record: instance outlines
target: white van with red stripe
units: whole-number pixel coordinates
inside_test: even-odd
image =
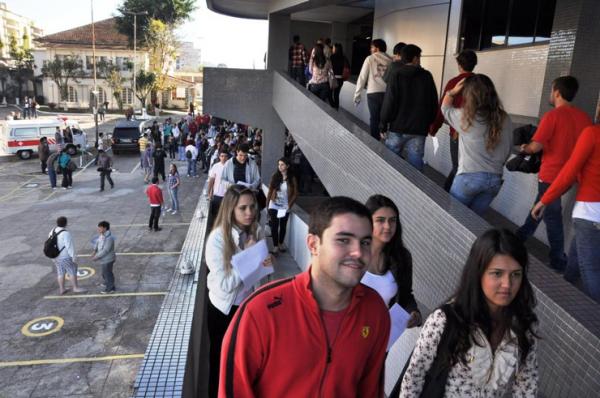
[[[65,129],[67,125],[64,119],[55,119],[16,120],[1,121],[0,144],[0,151],[6,154],[16,154],[22,159],[28,159],[34,154],[38,152],[38,146],[41,138],[46,136],[51,151],[54,151],[56,147],[55,142],[55,136],[56,128]],[[73,127],[73,121],[69,120],[69,125]]]

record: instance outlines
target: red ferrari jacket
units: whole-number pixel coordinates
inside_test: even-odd
[[[390,328],[390,320],[387,308],[378,294],[370,288],[360,284],[354,288],[351,301],[341,322],[336,339],[329,345],[319,309],[311,290],[310,269],[292,278],[274,282],[258,290],[241,305],[232,321],[224,338],[221,354],[220,398],[236,398],[257,397],[266,398],[297,397],[325,398],[338,397],[383,397],[384,363]]]

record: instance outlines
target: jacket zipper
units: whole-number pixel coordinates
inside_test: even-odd
[[[324,322],[321,313],[319,316],[321,327],[322,333],[324,334],[325,338],[327,352],[326,357],[325,367],[321,379],[318,396],[323,398],[323,391],[322,391],[325,380],[327,376],[328,371],[332,358],[332,349],[339,334],[343,329],[343,322],[345,321],[348,311],[346,310],[340,322],[340,324],[333,343],[330,344],[327,332],[325,328]]]

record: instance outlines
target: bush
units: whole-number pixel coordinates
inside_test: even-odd
[[[49,102],[51,103],[48,103],[48,107],[52,110],[54,110],[56,108],[57,104],[53,102]]]

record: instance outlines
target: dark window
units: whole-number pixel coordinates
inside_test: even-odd
[[[478,50],[516,45],[529,44],[548,41],[550,38],[555,9],[556,0],[465,0],[463,4],[460,37],[460,49],[466,48]]]

